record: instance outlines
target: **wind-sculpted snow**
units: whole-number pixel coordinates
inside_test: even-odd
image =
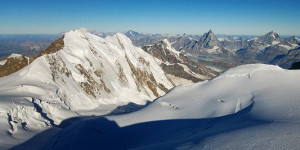
[[[183,85],[176,87],[164,96],[160,97],[152,103],[140,110],[132,113],[117,116],[72,118],[63,122],[59,127],[44,132],[23,144],[14,148],[17,149],[32,149],[31,143],[41,143],[33,149],[300,149],[300,141],[300,116],[300,95],[299,91],[300,87],[300,71],[294,70],[285,70],[275,66],[258,64],[240,66],[229,70],[215,79],[198,83]],[[49,140],[42,141],[37,137],[43,137]],[[46,136],[50,133],[52,134],[56,133],[55,136]]]
[[[19,71],[0,79],[0,148],[5,148],[23,141],[41,130],[58,125],[65,119],[79,115],[102,115],[110,113],[118,107],[131,103],[142,105],[156,98],[165,94],[173,86],[152,56],[148,54],[141,49],[132,45],[131,41],[124,35],[120,33],[104,38],[91,34],[84,29],[77,29],[66,33],[63,37],[55,41],[30,64]]]

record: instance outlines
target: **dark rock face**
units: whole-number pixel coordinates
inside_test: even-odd
[[[203,76],[209,79],[217,75],[219,73],[202,65],[197,62],[192,60],[180,53],[175,53],[175,49],[171,50],[169,49],[171,45],[167,41],[163,40],[151,46],[143,46],[142,49],[154,57],[162,61],[161,66],[165,73],[173,75],[177,77],[193,81],[194,82],[202,81],[203,79],[199,78],[199,75]]]
[[[276,56],[286,54],[288,51],[284,48],[280,46],[276,45],[275,45],[265,48],[265,50],[258,54],[257,57],[258,60],[265,63],[270,63]]]
[[[286,69],[291,68],[292,64],[296,63],[294,62],[299,62],[300,60],[300,48],[298,47],[297,49],[291,50],[286,54],[284,55],[280,55],[274,58],[272,62],[271,63],[276,65],[280,65],[279,66]]]
[[[64,47],[64,36],[56,40],[48,47],[37,56],[38,57],[42,56],[42,55],[54,53],[60,50]]]
[[[162,64],[161,67],[164,71],[166,74],[170,74],[175,76],[178,77],[183,78],[188,80],[192,80],[193,82],[197,82],[202,81],[204,80],[195,77],[188,73],[184,71],[184,68],[180,65],[176,63],[177,64],[168,65]]]
[[[209,32],[203,34],[203,35],[199,40],[192,42],[191,42],[187,44],[183,47],[182,46],[182,50],[184,50],[191,53],[204,53],[208,55],[211,55],[205,50],[212,49],[215,47],[218,47],[223,50],[223,47],[220,42],[215,35],[210,29]]]
[[[300,61],[297,62],[293,64],[292,65],[290,69],[293,70],[300,69]]]
[[[168,40],[169,41],[174,44],[171,45],[175,48],[173,49],[175,49],[179,51],[183,49],[183,48],[188,46],[189,45],[194,45],[197,41],[197,39],[191,38],[185,35],[181,35],[183,36],[175,36],[167,38]]]
[[[204,34],[201,39],[200,39],[198,43],[199,43],[200,48],[209,49],[213,48],[215,46],[222,47],[221,43],[219,41],[215,35],[212,31],[213,30],[209,30],[209,32]]]
[[[289,46],[292,44],[296,44],[299,45],[300,43],[300,42],[295,36],[291,36],[291,37],[284,39],[282,43],[286,45],[290,45]]]
[[[257,55],[259,55],[260,51],[259,52],[256,48],[252,47],[246,47],[248,48],[243,48],[236,51],[235,53],[238,55],[246,58],[255,59],[257,58]]]
[[[143,46],[142,49],[148,53],[152,55],[152,56],[161,60],[164,62],[175,63],[179,63],[180,61],[180,60],[176,58],[176,54],[173,53],[165,47],[167,47],[167,44],[165,42],[161,41],[160,42],[151,46]]]
[[[248,46],[249,42],[248,40],[250,39],[243,37],[241,37],[237,39],[228,38],[230,39],[228,40],[221,41],[221,45],[225,48],[232,51],[238,50],[244,48]]]
[[[5,60],[6,62],[2,65],[0,65],[0,77],[6,76],[13,73],[18,71],[28,65],[30,62],[29,58],[24,57],[26,56],[21,55],[17,57],[12,57],[8,56]]]

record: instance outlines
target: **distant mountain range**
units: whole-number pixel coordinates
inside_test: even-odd
[[[298,52],[300,41],[296,36],[292,36],[284,38],[282,38],[276,33],[272,31],[262,36],[255,37],[251,36],[239,37],[232,36],[226,37],[217,37],[211,30],[200,37],[194,37],[187,35],[173,35],[151,34],[144,34],[132,31],[129,31],[125,33],[133,42],[136,46],[151,45],[157,43],[163,39],[167,39],[176,50],[180,51],[186,55],[190,55],[197,59],[203,60],[205,57],[204,61],[210,60],[217,61],[221,61],[225,63],[229,63],[238,65],[240,64],[255,63],[259,62],[269,64],[276,64],[284,68],[289,68],[294,63],[300,61],[298,57],[290,56],[300,52]]]
[[[180,51],[185,55],[189,55],[195,59],[204,62],[213,63],[210,61],[218,61],[223,63],[237,65],[251,63],[257,63],[257,62],[269,64],[275,64],[288,69],[294,63],[300,61],[297,57],[291,57],[292,53],[298,53],[297,50],[299,46],[299,39],[295,36],[281,36],[272,31],[262,36],[253,36],[215,35],[212,30],[202,35],[189,35],[185,34],[181,35],[155,34],[149,34],[141,33],[131,30],[124,32],[124,35],[131,39],[131,40],[134,45],[139,47],[156,44],[165,39],[167,39],[175,50]],[[54,35],[0,35],[0,60],[12,53],[16,53],[31,57],[36,56],[39,52],[43,50],[62,34],[58,34]],[[103,37],[114,35],[114,32],[100,32],[88,30],[93,34]],[[288,54],[290,50],[294,50],[287,56],[283,56]]]

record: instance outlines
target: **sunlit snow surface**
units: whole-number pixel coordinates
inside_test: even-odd
[[[44,132],[22,145],[14,148],[19,149],[28,149],[32,148],[32,143],[39,143],[34,149],[181,149],[179,150],[188,149],[300,149],[300,70],[284,70],[277,66],[257,64],[240,66],[231,69],[212,80],[198,83],[183,85],[176,87],[167,94],[141,110],[128,114],[116,116],[98,117],[91,118],[85,117],[75,119],[71,119],[62,123],[62,129],[57,128]],[[39,137],[50,138],[45,141],[41,141]],[[47,136],[49,132],[56,135],[52,136]]]
[[[86,115],[101,115],[108,114],[119,106],[130,103],[143,104],[158,97],[152,92],[153,88],[157,91],[157,95],[163,95],[166,93],[157,87],[150,88],[145,84],[137,84],[136,80],[137,76],[133,76],[133,68],[147,74],[152,74],[151,82],[163,85],[168,89],[173,87],[158,64],[155,62],[153,57],[140,48],[134,46],[131,42],[125,35],[120,33],[104,38],[99,37],[88,32],[84,29],[78,29],[65,33],[64,38],[64,47],[55,53],[44,55],[38,58],[29,65],[17,72],[8,76],[0,78],[0,149],[8,148],[30,138],[37,133],[50,127],[59,125],[64,120],[71,117]],[[94,87],[86,90],[94,90],[94,95],[90,94],[84,90],[83,83],[87,85],[100,85],[99,89]],[[85,75],[82,70],[77,69],[80,64],[84,68],[88,75]],[[16,57],[19,56],[15,54],[10,57]],[[69,70],[69,75],[64,72]],[[96,84],[90,84],[92,80]],[[125,80],[121,81],[120,76]],[[149,80],[151,78],[143,77]],[[108,88],[104,89],[104,85]],[[55,70],[58,73],[54,74]]]

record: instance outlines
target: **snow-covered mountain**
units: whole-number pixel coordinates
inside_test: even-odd
[[[278,34],[272,31],[262,36],[260,36],[251,40],[249,40],[249,45],[236,51],[236,55],[242,56],[249,59],[249,58],[258,60],[259,62],[268,63],[272,63],[277,56],[286,54],[291,50],[296,48],[299,47],[296,37],[292,37],[282,40]]]
[[[163,38],[167,35],[160,34],[142,33],[131,30],[123,32],[121,32],[125,35],[131,40],[134,45],[139,47],[141,46],[150,45],[160,41],[160,40],[165,39]],[[105,38],[107,36],[111,36],[117,33],[113,32],[104,32],[90,31],[89,29],[89,32],[98,36]]]
[[[194,61],[185,56],[180,52],[175,50],[167,39],[165,39],[155,44],[148,46],[144,46],[141,48],[151,55],[156,58],[157,63],[159,64],[171,80],[175,82],[176,86],[177,85],[185,83],[190,83],[197,82],[205,80],[210,79],[218,74],[218,72],[209,68],[206,67],[200,64],[196,61]]]
[[[300,40],[294,36],[290,36],[292,37],[289,37],[285,39],[284,39],[282,43],[285,45],[294,46],[294,44],[299,45],[300,44]]]
[[[282,40],[278,34],[273,31],[270,32],[264,35],[257,38],[257,42],[265,43],[267,44],[274,45],[280,43]]]
[[[139,111],[124,115],[92,118],[76,118],[65,121],[60,127],[43,133],[23,144],[14,148],[19,149],[183,149],[181,150],[190,149],[300,149],[300,128],[299,123],[300,117],[300,95],[299,91],[300,87],[300,70],[284,70],[277,66],[257,64],[236,67],[229,70],[212,80],[186,85],[179,86],[175,88],[170,92]],[[41,140],[40,136],[48,140]],[[31,143],[39,143],[39,145],[34,145]]]
[[[191,42],[184,47],[182,47],[182,51],[183,50],[187,52],[194,53],[199,53],[209,55],[224,54],[229,52],[225,49],[223,47],[218,39],[212,31],[213,30],[209,30],[209,32],[203,34],[203,35],[199,40],[195,42]]]
[[[108,114],[119,106],[129,104],[127,103],[143,104],[165,94],[173,86],[170,80],[165,76],[164,72],[156,62],[153,57],[141,49],[134,46],[130,40],[125,35],[120,33],[104,38],[91,34],[85,29],[77,29],[64,34],[64,36],[53,43],[34,60],[31,64],[16,72],[8,76],[0,78],[0,148],[8,146],[13,143],[20,142],[28,137],[23,136],[27,134],[31,136],[33,131],[57,125],[63,120],[70,117],[81,115],[99,115]]]
[[[132,40],[134,45],[139,46],[146,46],[155,44],[164,39],[167,39],[176,50],[194,57],[196,59],[209,64],[209,66],[216,63],[216,61],[222,65],[214,65],[214,67],[221,69],[223,65],[229,64],[231,66],[235,66],[243,64],[252,63],[261,63],[272,64],[280,57],[287,54],[291,50],[299,48],[300,40],[293,36],[286,38],[281,38],[275,31],[271,31],[264,35],[260,36],[225,36],[217,37],[211,30],[199,37],[199,35],[195,36],[183,34],[184,35],[174,35],[152,34],[145,34],[130,30],[131,31],[123,32]],[[291,66],[293,64],[287,64],[287,66]],[[294,62],[298,60],[292,61]]]

